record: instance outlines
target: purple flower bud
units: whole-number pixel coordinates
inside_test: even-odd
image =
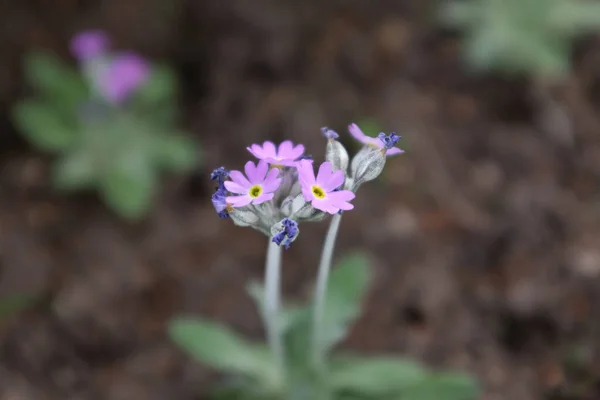
[[[322,127],[321,130],[323,134],[327,139],[334,140],[339,138],[339,134],[338,134],[334,131],[326,127]]]
[[[382,143],[385,149],[389,150],[390,149],[394,148],[396,144],[399,140],[401,137],[395,134],[395,132],[390,133],[389,135],[384,135],[386,134],[382,132],[378,134],[378,138]]]
[[[222,185],[225,180],[226,179],[227,179],[229,175],[229,171],[227,170],[223,167],[219,167],[212,172],[210,176],[210,179],[214,181],[214,180],[218,180],[219,185]]]
[[[219,217],[226,220],[229,216],[228,210],[228,206],[226,200],[227,193],[223,185],[221,183],[216,191],[212,196],[212,202],[215,209]]]
[[[91,59],[96,58],[105,54],[110,44],[107,36],[102,30],[92,30],[88,31],[82,32],[73,37],[70,43],[70,50],[74,57],[75,57],[81,62],[89,61]]]
[[[273,236],[272,241],[279,246],[283,245],[287,251],[289,248],[290,244],[294,241],[299,231],[297,222],[291,219],[285,218],[280,223],[283,229],[278,233]]]

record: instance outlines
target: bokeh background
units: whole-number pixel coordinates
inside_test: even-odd
[[[96,0],[3,0],[0,7],[0,295],[23,294],[37,299],[33,306],[0,322],[0,399],[107,399],[122,400],[204,399],[216,375],[177,350],[164,333],[169,317],[187,312],[216,319],[253,338],[264,337],[260,319],[244,289],[248,281],[262,278],[266,239],[261,233],[218,219],[209,200],[215,185],[207,177],[217,165],[239,170],[250,157],[244,147],[264,140],[301,142],[318,161],[324,156],[323,125],[339,131],[350,151],[357,151],[345,128],[352,121],[372,131],[397,131],[406,154],[388,161],[383,177],[360,188],[353,211],[345,214],[336,255],[359,251],[369,254],[375,277],[362,314],[343,346],[370,354],[387,353],[415,358],[431,366],[473,373],[483,384],[482,399],[595,399],[600,397],[600,119],[600,39],[591,35],[575,42],[571,75],[541,92],[532,79],[469,71],[460,52],[461,36],[435,21],[436,2],[420,0]],[[118,48],[133,49],[150,60],[174,67],[179,83],[180,126],[198,141],[201,164],[193,173],[165,175],[151,212],[140,222],[128,222],[111,213],[94,192],[57,195],[48,178],[52,157],[30,146],[11,121],[11,107],[30,92],[22,77],[24,55],[33,50],[51,51],[76,68],[67,46],[73,34],[88,28],[104,28]],[[302,225],[302,235],[284,255],[284,292],[289,299],[307,299],[313,283],[326,222]]]

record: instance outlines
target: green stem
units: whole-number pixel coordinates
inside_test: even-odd
[[[265,300],[263,314],[269,344],[278,370],[282,371],[285,365],[283,346],[279,320],[281,272],[281,248],[269,238],[269,242],[267,251],[265,271]]]
[[[319,266],[317,280],[315,289],[314,300],[312,343],[313,359],[317,367],[322,366],[324,361],[324,352],[321,334],[322,329],[321,326],[323,321],[326,303],[327,289],[328,281],[331,268],[335,243],[341,220],[341,214],[335,214],[332,219],[329,229],[326,236]]]

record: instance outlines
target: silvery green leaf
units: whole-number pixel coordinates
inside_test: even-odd
[[[342,170],[346,174],[347,169],[349,162],[349,157],[348,153],[343,145],[338,141],[334,139],[329,139],[327,143],[326,150],[326,161],[329,161],[332,165],[333,171]]]
[[[356,192],[359,186],[364,183],[373,180],[379,176],[383,170],[386,160],[385,151],[376,147],[367,145],[360,150],[353,159],[351,165],[351,172],[350,176],[353,181],[352,191]]]

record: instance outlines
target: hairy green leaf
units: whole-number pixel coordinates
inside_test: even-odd
[[[355,356],[339,356],[332,359],[330,377],[331,385],[338,391],[364,394],[370,396],[383,396],[400,393],[407,388],[423,382],[428,377],[426,372],[417,362],[391,357],[384,357],[370,358]]]
[[[269,352],[263,345],[254,344],[247,341],[220,324],[200,319],[174,318],[169,325],[169,335],[175,343],[197,360],[220,371],[244,375],[258,380],[270,388],[279,388],[282,383],[282,373],[276,369]]]

